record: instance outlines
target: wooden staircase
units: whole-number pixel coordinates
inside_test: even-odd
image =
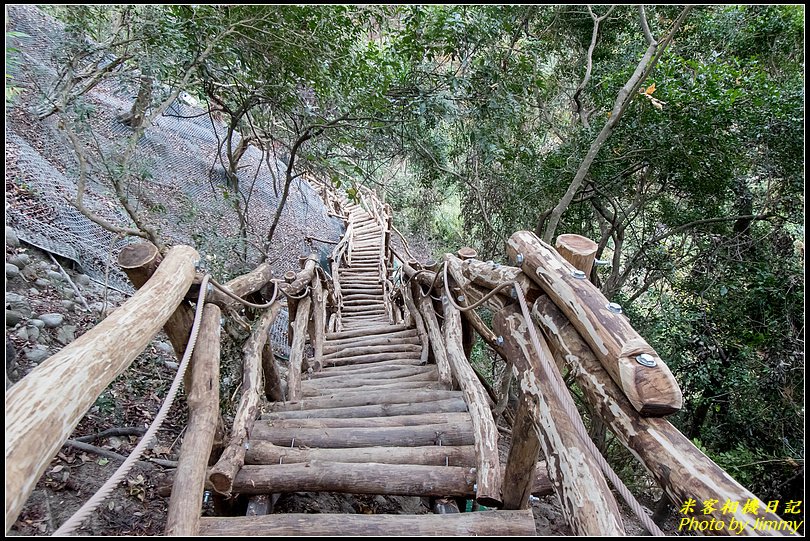
[[[253,426],[244,465],[233,482],[233,492],[254,495],[296,492],[319,492],[476,498],[475,439],[471,418],[462,392],[445,388],[439,381],[436,364],[427,364],[416,329],[403,323],[393,324],[385,288],[386,269],[382,267],[384,239],[380,221],[361,206],[346,204],[350,223],[347,255],[338,269],[342,306],[336,331],[324,335],[322,368],[301,382],[301,401],[273,403]],[[200,535],[536,535],[531,509],[518,511],[496,511],[435,515],[385,515],[277,514],[243,517],[202,517]]]

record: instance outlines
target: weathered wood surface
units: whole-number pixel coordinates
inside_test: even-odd
[[[564,314],[548,298],[540,298],[532,311],[532,316],[542,329],[554,354],[567,363],[586,399],[622,444],[632,451],[664,490],[672,502],[681,504],[691,498],[699,502],[714,499],[744,502],[756,499],[754,495],[738,483],[703,453],[668,421],[661,418],[643,417],[638,413]],[[716,519],[727,524],[732,516],[743,523],[751,520],[750,515],[742,514],[742,505],[734,514],[723,514],[719,506],[711,516],[691,515],[700,520]],[[762,509],[757,518],[770,521],[781,518]],[[742,533],[749,535],[759,535],[769,533],[765,531],[756,532],[747,527]],[[718,534],[729,534],[725,529]]]
[[[140,289],[150,278],[156,270],[163,259],[156,246],[150,242],[144,241],[130,244],[122,249],[118,257],[118,263],[136,289]],[[181,359],[187,346],[194,317],[194,310],[189,302],[183,298],[177,306],[174,312],[165,323],[164,329],[175,352],[177,359]],[[187,375],[184,382],[187,386],[191,383]]]
[[[297,295],[301,293],[306,286],[310,284],[314,274],[316,266],[318,262],[316,256],[312,255],[306,258],[303,268],[300,272],[294,275],[294,279],[290,282],[286,283],[279,283],[279,286],[282,292],[286,295]]]
[[[529,500],[532,484],[530,473],[535,469],[540,449],[539,418],[540,420],[539,402],[535,396],[527,392],[521,392],[517,410],[512,428],[511,444],[504,473],[503,509],[525,509],[529,507]],[[516,354],[510,341],[510,350]]]
[[[259,413],[260,397],[265,390],[262,380],[262,352],[269,335],[269,330],[279,310],[267,309],[259,319],[254,329],[243,348],[243,375],[240,401],[235,414],[228,444],[217,462],[209,474],[209,479],[218,493],[230,496],[233,480],[244,462],[245,442],[249,440],[252,427]]]
[[[316,272],[312,282],[312,325],[311,342],[314,350],[313,367],[315,371],[321,370],[322,364],[325,329],[326,309],[326,296],[321,283],[320,273]]]
[[[338,492],[356,494],[378,494],[420,496],[462,496],[472,498],[475,494],[476,473],[473,469],[464,467],[366,463],[340,463],[311,461],[307,463],[244,466],[234,482],[234,491],[243,494],[258,494],[272,492]]]
[[[453,387],[453,375],[441,330],[431,300],[430,296],[422,296],[416,301],[419,309],[419,313],[423,320],[429,337],[429,341],[439,373],[439,381],[449,389]]]
[[[590,281],[573,277],[572,273],[575,269],[552,248],[529,231],[520,231],[510,237],[507,248],[510,257],[516,260],[518,253],[523,256],[522,269],[541,286],[558,307],[563,311],[583,337],[636,409],[644,415],[661,416],[673,413],[682,407],[682,393],[670,370],[653,349],[631,326],[625,315],[608,310],[608,300]],[[652,367],[642,366],[636,359],[641,354],[650,355],[656,364]]]
[[[311,398],[301,401],[291,401],[269,405],[269,412],[290,411],[302,409],[315,409],[390,404],[400,404],[405,403],[440,400],[463,397],[462,393],[458,391],[407,391],[399,393],[393,393],[388,391],[370,392],[346,392],[334,396],[319,398]]]
[[[446,301],[444,305],[444,340],[446,345],[448,359],[454,376],[463,392],[468,405],[475,435],[477,462],[477,489],[476,500],[483,505],[493,507],[501,505],[501,486],[502,476],[498,452],[498,431],[489,406],[487,395],[464,354],[462,343],[460,312]]]
[[[527,323],[515,307],[509,307],[496,314],[493,323],[497,332],[504,337],[504,345],[512,360],[521,391],[527,398],[529,408],[524,409],[519,430],[524,430],[520,437],[529,437],[527,432],[540,435],[540,443],[547,460],[549,476],[561,503],[566,520],[575,535],[625,535],[620,512],[609,488],[594,458],[588,451],[574,424],[579,419],[572,419],[564,413],[567,407],[576,410],[562,378],[552,360],[552,355],[541,335],[539,353],[532,348]],[[531,477],[536,457],[529,462],[531,449],[526,446],[529,450],[521,455],[510,454],[511,459],[522,458],[523,477]],[[528,491],[525,486],[509,486],[508,489],[517,491],[520,497],[510,495],[510,501],[522,504],[522,498],[528,498]],[[539,356],[546,356],[551,374],[543,369]],[[509,480],[516,481],[521,476],[512,474]],[[555,386],[563,391],[559,394],[554,390]],[[508,466],[510,473],[515,469]],[[513,438],[519,437],[513,432]]]
[[[467,411],[467,407],[460,393],[449,398],[433,399],[429,397],[415,398],[411,401],[366,405],[344,406],[331,406],[327,404],[321,407],[313,407],[307,408],[301,403],[294,409],[290,408],[285,410],[263,415],[262,418],[310,418],[333,417],[368,417],[392,415],[407,415],[424,413],[447,412],[460,412]]]
[[[369,515],[297,514],[273,515],[251,518],[244,517],[222,518],[206,517],[202,519],[201,534],[209,536],[293,536],[297,535],[318,536],[333,536],[337,531],[343,536],[396,536],[405,534],[412,536],[535,536],[536,532],[531,511],[485,511],[473,513],[462,513],[450,515]]]
[[[111,381],[126,369],[175,311],[194,277],[194,266],[200,257],[192,247],[176,246],[170,250],[152,277],[128,300],[99,324],[43,362],[7,391],[5,397],[5,518],[6,532],[12,526],[42,473],[81,418]]]
[[[447,412],[449,413],[429,413],[418,415],[410,415],[388,416],[357,418],[284,419],[280,419],[260,422],[266,423],[268,430],[272,428],[345,428],[352,427],[363,428],[424,425],[445,423],[451,425],[457,423],[462,424],[470,422],[469,413]]]
[[[311,301],[309,297],[306,297],[297,304],[295,320],[293,324],[292,335],[292,343],[290,349],[287,379],[287,401],[295,401],[300,398],[301,388],[302,367],[304,359],[304,347],[306,339],[306,329],[310,311]]]
[[[406,447],[399,446],[346,448],[318,448],[280,447],[267,441],[257,440],[252,442],[246,454],[246,464],[267,465],[298,463],[306,463],[316,460],[335,462],[403,464],[417,464],[443,466],[475,467],[475,451],[473,445],[459,446],[439,446],[435,445]]]
[[[592,269],[598,247],[597,243],[586,237],[575,234],[562,234],[556,238],[555,246],[559,254],[575,268],[584,272],[585,276],[589,276]]]
[[[429,337],[424,320],[416,306],[413,296],[413,284],[409,282],[403,285],[403,298],[406,308],[413,319],[422,348],[420,358],[423,363],[427,363],[430,349],[430,344]]]
[[[223,284],[227,289],[238,297],[244,297],[258,291],[265,289],[268,285],[272,286],[271,282],[273,275],[270,263],[264,262],[250,272],[235,278]],[[207,302],[211,302],[220,305],[223,309],[234,308],[239,308],[239,301],[234,300],[217,289],[214,290],[207,299]]]
[[[167,516],[166,535],[181,535],[194,536],[198,535],[201,506],[208,464],[218,420],[219,408],[220,320],[222,310],[217,306],[206,302],[196,344],[189,368],[191,372],[191,387],[188,394],[189,419],[182,444],[172,491],[175,496],[170,499]]]
[[[400,383],[374,384],[367,384],[363,385],[363,389],[367,391],[379,391],[383,390],[396,391],[407,389],[414,390],[445,389],[438,381],[408,381]],[[302,387],[302,395],[304,398],[311,397],[318,397],[327,396],[343,392],[348,389],[345,387],[312,388],[304,385]]]
[[[452,425],[444,423],[421,425],[375,427],[285,428],[271,427],[263,421],[258,421],[254,426],[251,435],[252,440],[264,440],[285,447],[296,445],[314,448],[335,448],[389,446],[401,446],[405,447],[431,445],[472,445],[474,441],[471,423],[469,419]]]
[[[282,382],[275,362],[272,345],[270,340],[266,340],[262,348],[261,357],[262,372],[264,384],[264,393],[267,400],[272,401],[280,401],[284,399],[283,388]],[[282,306],[280,302],[274,302],[269,309],[273,313],[269,316],[274,322]]]

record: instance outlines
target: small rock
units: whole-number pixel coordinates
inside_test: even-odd
[[[30,324],[26,329],[27,333],[28,340],[33,341],[37,341],[39,338],[41,333],[39,328]]]
[[[90,285],[90,278],[85,274],[79,274],[74,277],[74,282],[78,284],[83,286],[87,286]]]
[[[50,313],[39,316],[39,319],[43,321],[46,327],[53,328],[57,327],[63,323],[64,319],[64,315],[57,313]]]
[[[68,286],[62,290],[62,294],[63,298],[70,300],[73,300],[76,296],[74,291]]]
[[[42,288],[48,287],[52,284],[49,281],[43,278],[37,278],[34,283],[36,286]]]
[[[64,281],[64,276],[59,272],[51,270],[47,270],[46,273],[47,278],[54,282],[60,282]]]
[[[15,248],[19,247],[20,243],[19,244],[19,239],[15,231],[12,227],[6,225],[5,230],[5,242],[7,246]]]
[[[5,270],[7,278],[12,278],[16,277],[20,275],[20,271],[19,267],[11,263],[5,263]]]
[[[31,280],[36,280],[38,277],[38,266],[34,264],[30,264],[21,270],[22,274],[26,279]]]
[[[30,324],[40,329],[44,328],[45,326],[45,322],[40,319],[35,318],[30,321]]]
[[[174,350],[171,344],[163,341],[156,341],[155,343],[155,347],[161,352],[169,354],[173,354]]]
[[[71,311],[75,310],[75,306],[76,306],[74,302],[70,300],[62,300],[61,303],[62,307],[67,311]]]
[[[102,310],[104,306],[103,302],[94,302],[90,304],[89,303],[89,307],[92,312],[100,313]]]
[[[75,333],[76,327],[72,325],[66,325],[61,327],[57,330],[55,339],[63,345],[67,345],[75,339]]]
[[[51,356],[47,349],[43,348],[31,348],[29,349],[25,349],[24,352],[25,357],[30,361],[36,364],[40,363]]]
[[[20,340],[27,341],[29,340],[29,334],[27,328],[24,327],[15,332],[15,336],[17,336]]]
[[[171,370],[175,370],[175,371],[179,368],[179,364],[175,362],[171,361],[165,361],[164,363],[167,368]]]
[[[22,321],[26,317],[21,313],[14,310],[7,310],[6,313],[6,327],[13,327]]]
[[[9,257],[8,262],[16,266],[21,269],[25,267],[30,261],[30,255],[23,253],[19,254],[15,254]]]
[[[39,290],[34,287],[30,288],[29,288],[28,292],[29,296],[36,296],[40,294]]]

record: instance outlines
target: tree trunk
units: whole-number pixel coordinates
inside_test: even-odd
[[[309,297],[305,297],[298,302],[292,334],[292,342],[289,357],[289,365],[287,383],[287,400],[293,402],[301,399],[301,386],[302,368],[304,360],[304,347],[306,340],[306,329],[310,311],[311,301]]]
[[[207,468],[218,420],[219,406],[220,311],[216,305],[206,303],[198,336],[190,367],[191,375],[191,387],[188,394],[189,419],[181,449],[172,492],[175,496],[170,499],[167,518],[166,535],[198,536],[202,496],[204,489]]]
[[[6,427],[5,431],[6,493],[5,522],[7,530],[13,525],[26,500],[53,457],[79,421],[110,382],[126,369],[175,311],[194,277],[194,266],[200,257],[192,247],[176,246],[170,250],[160,266],[149,281],[127,301],[102,322],[35,368],[7,391],[5,398]]]

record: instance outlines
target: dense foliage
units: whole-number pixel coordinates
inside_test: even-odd
[[[804,427],[803,362],[804,7],[800,6],[702,6],[686,14],[680,6],[508,6],[197,6],[85,6],[54,10],[77,36],[86,36],[124,61],[103,74],[148,84],[144,109],[155,111],[168,92],[183,88],[229,125],[222,162],[232,184],[239,185],[240,144],[253,144],[289,164],[282,185],[309,171],[352,193],[357,181],[377,186],[411,231],[431,234],[443,249],[471,244],[486,258],[503,258],[503,240],[519,228],[541,231],[588,154],[594,159],[555,231],[581,233],[599,241],[599,257],[610,262],[594,276],[608,297],[623,303],[633,322],[670,364],[684,391],[686,406],[674,423],[764,499],[801,499]],[[671,37],[613,120],[614,103],[648,48],[643,19],[656,41]],[[78,67],[91,68],[90,42],[79,38],[65,57]],[[250,222],[249,199],[236,200],[245,230]],[[615,125],[593,155],[593,142],[611,120]],[[68,100],[52,105],[58,113],[68,110]]]

